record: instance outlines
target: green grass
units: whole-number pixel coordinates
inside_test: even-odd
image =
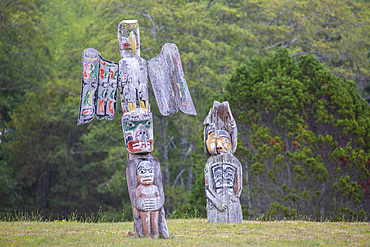
[[[0,222],[0,246],[6,246],[106,246],[206,246],[231,246],[235,245],[252,246],[370,246],[370,223],[362,222],[330,222],[288,221],[245,221],[241,224],[221,224],[209,223],[204,219],[172,219],[167,221],[170,233],[170,239],[142,239],[134,237],[133,222],[113,223],[83,223],[76,221],[33,222],[29,221],[19,222]]]

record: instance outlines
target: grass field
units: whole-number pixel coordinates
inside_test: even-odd
[[[209,223],[204,219],[173,219],[167,221],[170,233],[170,239],[145,239],[135,238],[132,222],[116,223],[87,223],[59,221],[51,222],[0,222],[0,246],[7,246],[233,246],[237,245],[246,246],[370,246],[370,223],[358,222],[351,223],[345,222],[330,222],[288,221],[245,221],[241,224],[215,224]]]

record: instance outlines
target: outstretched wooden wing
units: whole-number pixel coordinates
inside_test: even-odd
[[[185,78],[181,63],[179,52],[177,46],[171,43],[168,43],[163,46],[160,54],[152,59],[148,60],[148,65],[149,75],[157,103],[160,111],[162,115],[166,116],[172,113],[176,113],[179,109],[186,114],[197,115]]]
[[[79,117],[77,125],[83,124],[91,121],[95,116],[99,119],[103,119],[112,120],[115,116],[116,112],[118,69],[118,64],[101,57],[98,51],[92,48],[88,48],[83,51],[82,56],[82,82]]]

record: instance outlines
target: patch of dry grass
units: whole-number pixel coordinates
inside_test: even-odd
[[[133,222],[115,223],[88,223],[57,221],[53,222],[0,222],[0,246],[35,246],[39,245],[52,246],[162,246],[230,246],[236,245],[250,246],[370,246],[370,223],[362,222],[349,223],[345,222],[327,222],[323,223],[302,221],[245,221],[241,224],[221,224],[209,223],[204,219],[173,219],[167,221],[170,233],[170,238],[157,240],[134,238]]]

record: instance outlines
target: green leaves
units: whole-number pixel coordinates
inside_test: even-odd
[[[186,78],[198,113],[197,117],[178,114],[164,120],[159,114],[153,96],[150,96],[156,126],[154,155],[163,165],[168,164],[169,184],[184,168],[193,184],[201,178],[203,170],[196,168],[203,162],[202,123],[214,100],[229,100],[240,134],[238,153],[249,164],[255,164],[253,170],[257,175],[250,188],[263,188],[258,195],[266,198],[273,192],[267,187],[279,187],[283,184],[301,194],[316,191],[323,191],[313,203],[314,210],[320,211],[328,186],[339,179],[339,170],[360,184],[369,177],[368,165],[370,142],[370,125],[367,102],[361,100],[356,91],[366,88],[369,76],[368,55],[369,4],[362,1],[278,1],[274,0],[252,1],[107,1],[32,1],[1,1],[0,26],[1,65],[0,78],[0,129],[1,133],[0,160],[4,174],[2,196],[11,198],[29,208],[41,205],[72,211],[74,206],[90,203],[94,205],[114,205],[108,209],[118,213],[121,207],[130,208],[127,195],[121,187],[125,183],[122,177],[126,158],[119,115],[112,122],[94,121],[87,126],[75,126],[79,102],[81,71],[81,53],[85,48],[94,47],[106,58],[115,61],[120,59],[116,34],[117,24],[123,19],[136,19],[140,22],[142,58],[149,59],[157,55],[163,43],[174,42],[179,48]],[[283,196],[292,208],[308,202],[306,194],[295,201],[284,192]],[[267,210],[272,201],[255,200],[253,206]],[[181,203],[189,199],[189,191],[182,191]],[[194,205],[204,203],[204,197],[194,201]],[[333,74],[354,79],[355,82],[337,77]],[[180,193],[181,189],[171,188],[172,194]],[[200,191],[194,190],[194,198],[200,198]],[[303,170],[299,173],[293,169],[299,165]],[[300,180],[299,189],[296,180],[299,174]],[[265,189],[261,184],[266,181]],[[41,203],[46,197],[46,204]]]
[[[248,177],[251,187],[262,188],[254,191],[251,202],[256,213],[265,209],[260,205],[271,205],[269,215],[289,215],[289,210],[299,209],[301,213],[308,215],[314,214],[323,217],[329,214],[339,214],[341,205],[349,208],[354,212],[361,210],[367,210],[365,206],[369,199],[361,197],[367,188],[364,181],[369,177],[369,170],[365,168],[368,161],[369,144],[370,140],[368,136],[370,117],[370,110],[365,101],[358,96],[354,83],[335,76],[314,57],[306,55],[300,57],[297,65],[287,50],[279,49],[274,55],[253,60],[249,63],[238,67],[228,83],[225,98],[229,102],[237,123],[243,125],[241,138],[244,148],[251,155],[238,158],[252,164]],[[341,178],[346,173],[348,177]]]

